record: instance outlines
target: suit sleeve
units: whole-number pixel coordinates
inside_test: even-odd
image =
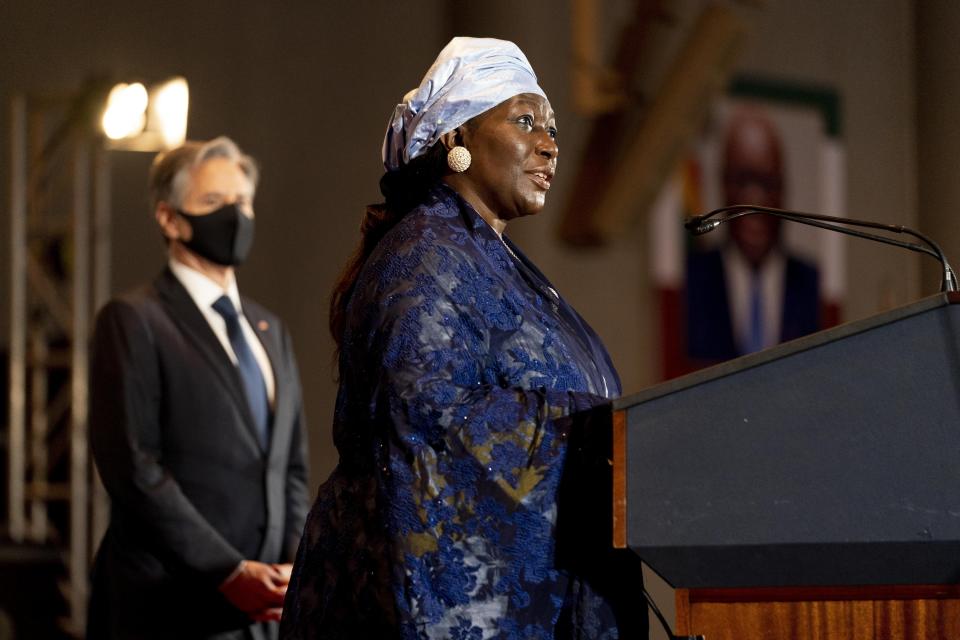
[[[92,345],[90,435],[93,455],[104,484],[113,502],[113,512],[170,571],[185,572],[217,586],[242,562],[242,555],[212,527],[183,493],[179,485],[160,461],[156,443],[162,442],[160,417],[162,385],[154,337],[137,307],[129,303],[114,300],[99,313]]]
[[[296,386],[296,402],[297,406],[290,447],[286,483],[285,497],[286,501],[283,556],[283,562],[294,562],[305,523],[308,507],[308,469],[307,456],[308,446],[299,373],[289,334],[285,333],[284,345],[287,361],[291,363],[292,373]]]

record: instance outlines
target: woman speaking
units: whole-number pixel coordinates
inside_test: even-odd
[[[621,393],[619,379],[599,338],[504,233],[508,221],[542,211],[558,162],[557,130],[553,111],[524,54],[513,43],[492,39],[455,38],[445,47],[422,81],[393,111],[383,145],[382,204],[370,206],[361,227],[362,239],[333,292],[329,323],[339,350],[339,389],[333,426],[340,463],[321,488],[308,520],[285,603],[281,634],[285,639],[384,638],[624,638],[625,618],[592,583],[558,566],[554,555],[557,492],[566,453],[565,417],[608,401]],[[645,622],[642,600],[631,614]]]

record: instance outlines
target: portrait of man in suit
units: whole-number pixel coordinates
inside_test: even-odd
[[[149,176],[154,217],[167,244],[168,264],[153,281],[111,300],[98,314],[91,355],[90,439],[96,465],[111,499],[110,522],[94,563],[87,638],[250,638],[258,640],[274,637],[307,509],[306,446],[299,377],[290,338],[279,318],[239,292],[234,268],[246,258],[253,241],[254,220],[253,201],[258,175],[255,162],[225,136],[206,142],[190,142],[156,157]]]
[[[688,253],[686,270],[687,354],[693,360],[706,363],[718,362],[757,351],[816,331],[821,328],[819,274],[814,264],[790,252],[782,242],[781,218],[758,214],[735,219],[728,224],[729,236],[721,247]],[[724,206],[738,204],[784,208],[785,166],[783,143],[776,126],[760,108],[739,109],[729,118],[721,148],[721,186]]]

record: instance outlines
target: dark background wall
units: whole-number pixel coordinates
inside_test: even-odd
[[[536,219],[516,222],[509,231],[606,338],[629,392],[654,381],[657,344],[648,271],[649,249],[643,224],[603,251],[582,253],[565,248],[556,241],[556,215],[568,191],[588,121],[574,111],[570,96],[570,13],[568,3],[548,0],[483,2],[357,0],[350,2],[123,2],[117,1],[0,2],[0,132],[1,166],[8,166],[8,103],[14,92],[49,93],[75,91],[93,73],[124,80],[158,81],[176,73],[186,76],[192,89],[188,135],[197,139],[228,133],[261,161],[263,178],[257,195],[258,235],[252,259],[239,271],[242,290],[278,311],[291,326],[301,365],[311,428],[315,481],[324,478],[335,461],[328,426],[335,390],[325,315],[329,288],[356,239],[356,229],[364,204],[378,199],[379,150],[386,119],[393,105],[414,85],[451,35],[487,35],[512,39],[526,52],[551,98],[561,131],[561,167],[545,211]],[[751,29],[738,69],[835,87],[843,100],[851,214],[917,225],[914,6],[906,0],[837,3],[827,0],[783,1],[756,5],[733,3]],[[118,292],[154,275],[163,263],[163,250],[147,207],[144,185],[150,154],[112,152],[113,289]],[[845,313],[847,319],[866,315],[891,302],[905,302],[920,293],[917,260],[881,247],[851,242],[848,253],[851,286]],[[608,50],[634,3],[625,0],[600,3],[600,30]],[[678,0],[670,5],[677,40],[707,1]],[[0,229],[8,228],[8,171],[0,185]],[[9,246],[0,242],[0,275],[9,272]],[[8,316],[0,313],[0,344],[6,343]],[[8,300],[9,277],[0,277],[0,296]],[[927,46],[927,56],[940,61],[940,50]]]
[[[0,147],[5,150],[1,166],[8,166],[8,102],[13,91],[47,93],[76,90],[90,74],[108,74],[118,80],[156,81],[182,73],[192,87],[188,136],[201,139],[227,133],[261,162],[262,178],[256,201],[258,228],[254,253],[238,275],[243,291],[279,312],[291,326],[302,370],[313,443],[315,478],[323,477],[332,465],[328,428],[333,389],[332,346],[327,338],[325,315],[328,290],[355,240],[363,204],[376,200],[380,166],[378,152],[387,115],[403,93],[418,80],[450,33],[449,16],[442,2],[419,2],[416,12],[406,3],[361,1],[283,3],[214,1],[128,2],[108,0],[101,2],[0,3],[0,103],[3,107]],[[145,180],[152,154],[116,151],[111,154],[113,189],[113,290],[121,291],[155,275],[166,258],[146,199]],[[2,249],[3,295],[7,300],[9,264],[7,244]],[[3,171],[3,230],[8,229],[7,171]],[[4,343],[8,318],[3,313]]]
[[[570,8],[565,1],[360,0],[320,2],[84,0],[0,1],[0,239],[9,227],[9,99],[16,92],[72,92],[91,74],[106,74],[118,80],[157,81],[178,73],[187,77],[191,91],[189,137],[203,139],[226,133],[261,161],[263,179],[257,196],[258,236],[252,257],[239,274],[242,290],[280,313],[291,327],[300,361],[310,427],[314,485],[326,477],[336,460],[328,430],[336,386],[325,316],[329,289],[354,242],[363,205],[378,200],[379,151],[387,116],[400,97],[418,81],[441,47],[454,35],[496,36],[515,40],[530,59],[557,112],[561,136],[560,170],[545,211],[535,219],[516,222],[508,231],[605,338],[629,393],[655,381],[657,347],[646,230],[640,225],[604,251],[585,253],[562,247],[556,240],[556,215],[567,194],[588,122],[574,111],[570,94]],[[956,35],[960,14],[950,2],[899,0],[769,0],[765,2],[731,3],[752,29],[737,70],[835,87],[843,100],[849,214],[930,229],[960,260],[960,232],[950,212],[960,201],[950,170],[958,164],[952,101],[960,86]],[[113,291],[121,291],[156,274],[164,262],[163,248],[146,204],[145,181],[150,155],[114,151],[112,160]],[[843,312],[848,320],[933,292],[935,284],[916,258],[884,247],[853,242],[847,246],[848,296]],[[634,2],[627,0],[600,2],[601,31],[608,49]],[[0,349],[8,341],[9,246],[0,240]],[[668,4],[678,35],[708,0],[676,0]]]

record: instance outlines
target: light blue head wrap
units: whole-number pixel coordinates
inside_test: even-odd
[[[525,55],[513,42],[490,38],[455,37],[441,52],[424,77],[419,87],[408,92],[392,113],[385,136],[382,151],[384,167],[389,171],[398,169],[425,152],[445,133],[455,129],[472,118],[521,93],[531,93],[546,97]]]

